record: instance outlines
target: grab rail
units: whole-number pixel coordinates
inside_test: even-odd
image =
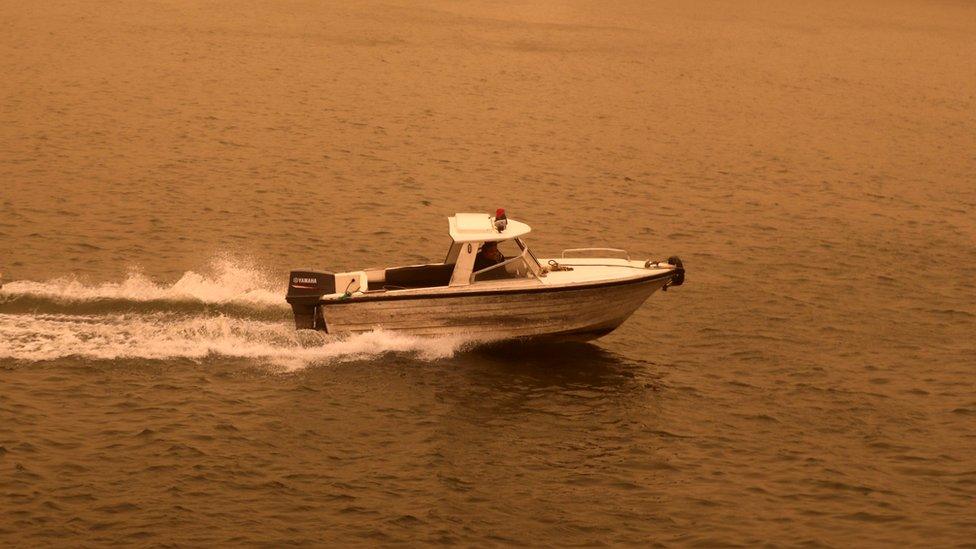
[[[562,251],[561,258],[566,258],[566,253],[587,252],[595,251],[606,252],[612,252],[619,253],[623,254],[626,260],[630,260],[629,252],[625,250],[616,248],[575,248],[573,249],[566,249]]]

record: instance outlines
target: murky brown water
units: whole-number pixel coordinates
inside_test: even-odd
[[[976,382],[976,6],[966,2],[753,3],[699,2],[463,2],[326,4],[298,2],[0,3],[0,264],[8,283],[0,297],[0,545],[333,543],[594,544],[961,545],[976,539]],[[489,211],[501,206],[536,229],[529,241],[541,254],[579,245],[615,245],[642,257],[682,256],[689,270],[687,285],[653,298],[620,330],[592,345],[479,349],[376,333],[337,343],[294,334],[282,300],[284,272],[298,265],[337,269],[441,259],[448,243],[445,217],[456,211]]]

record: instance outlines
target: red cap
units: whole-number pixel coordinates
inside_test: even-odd
[[[505,219],[506,217],[504,208],[499,208],[496,210],[495,217],[497,219]]]

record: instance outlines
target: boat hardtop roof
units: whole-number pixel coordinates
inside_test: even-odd
[[[494,220],[489,214],[479,213],[457,213],[449,218],[449,230],[451,238],[457,243],[470,242],[494,242],[507,240],[523,236],[531,231],[530,226],[524,223],[509,219],[506,228],[502,231],[498,231],[494,225]]]

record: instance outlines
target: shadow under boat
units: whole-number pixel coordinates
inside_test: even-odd
[[[635,384],[657,387],[660,383],[660,375],[651,362],[631,359],[590,342],[535,340],[510,340],[481,344],[462,353],[464,369],[489,379],[502,378],[517,379],[524,383],[543,386],[608,387]]]

